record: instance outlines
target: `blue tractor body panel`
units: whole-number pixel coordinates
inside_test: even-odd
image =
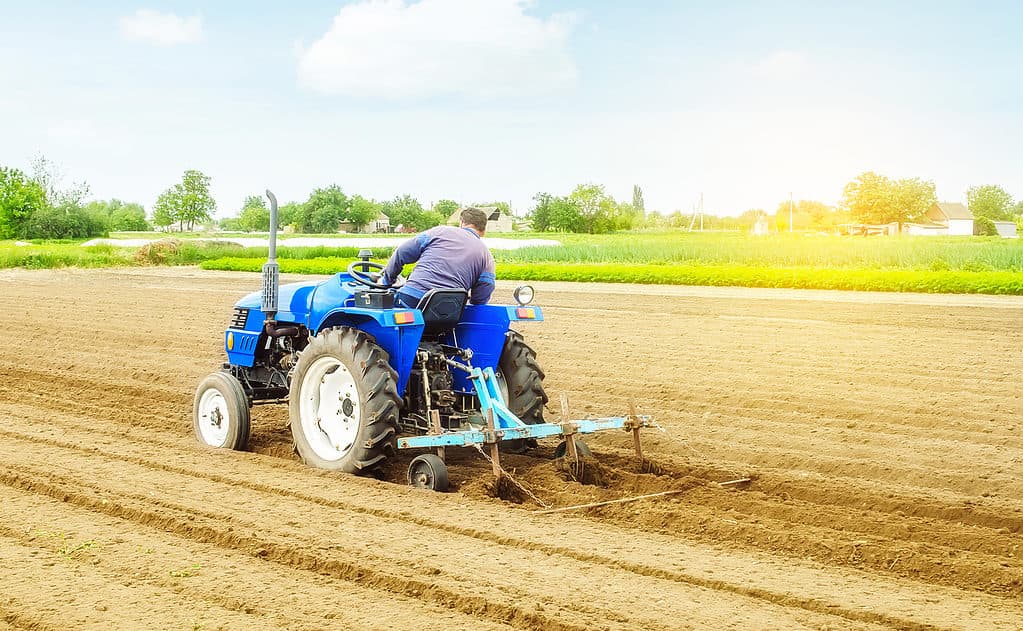
[[[369,334],[389,356],[389,363],[398,375],[397,390],[402,397],[406,388],[424,328],[422,313],[415,309],[373,309],[355,306],[354,293],[366,288],[354,282],[348,274],[340,273],[325,281],[302,282],[282,285],[279,290],[279,310],[274,319],[279,323],[292,323],[304,326],[313,334],[337,326],[349,326]],[[467,305],[460,322],[444,342],[449,345],[473,351],[472,366],[496,370],[510,323],[514,321],[543,321],[540,307],[521,307],[497,305]],[[265,320],[259,292],[254,292],[237,301],[236,308],[249,310],[244,329],[229,328],[225,333],[225,345],[231,365],[252,367]],[[474,387],[465,373],[454,370],[454,389],[466,393],[474,393]],[[395,318],[395,313],[413,313],[413,320],[407,323],[398,323]]]

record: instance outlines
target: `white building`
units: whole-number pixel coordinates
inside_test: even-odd
[[[509,232],[513,231],[513,222],[511,216],[502,212],[499,208],[492,206],[483,206],[478,208],[486,213],[488,218],[486,231],[488,234],[500,232]],[[465,208],[458,208],[448,219],[447,223],[450,225],[457,225],[460,220],[460,213]]]
[[[939,234],[946,234],[952,236],[972,236],[974,232],[974,218],[971,212],[961,203],[940,202],[934,204],[925,216],[929,221],[945,226],[947,231]]]
[[[992,221],[998,233],[998,235],[1004,238],[1017,238],[1017,226],[1015,222],[1011,221]]]

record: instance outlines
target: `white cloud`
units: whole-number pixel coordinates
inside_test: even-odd
[[[810,64],[804,55],[791,51],[778,51],[771,54],[754,65],[754,73],[762,78],[786,80],[798,78],[805,74]]]
[[[422,0],[410,4],[402,0],[367,0],[343,7],[326,33],[301,53],[297,72],[302,85],[323,93],[396,99],[452,95],[488,98],[572,85],[578,73],[566,47],[575,20],[572,14],[556,14],[545,20],[525,14],[528,3],[523,0]]]
[[[146,42],[161,46],[169,46],[197,42],[202,36],[202,20],[200,16],[182,17],[172,13],[163,13],[148,9],[139,9],[133,15],[121,17],[119,21],[120,35],[127,40]]]

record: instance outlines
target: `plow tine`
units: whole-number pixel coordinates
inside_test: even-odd
[[[642,463],[643,459],[642,444],[641,446],[640,431],[641,423],[636,413],[635,405],[634,401],[630,401],[629,408],[629,421],[632,426],[633,442],[635,452],[638,459]]]
[[[500,463],[500,454],[497,441],[490,444],[491,459],[493,472],[495,479],[500,478],[502,474],[502,469]],[[493,409],[487,409],[487,421],[489,430],[493,432],[495,428],[495,422]]]

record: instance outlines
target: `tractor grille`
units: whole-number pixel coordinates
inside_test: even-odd
[[[244,329],[247,321],[250,310],[245,308],[238,308],[236,307],[230,323],[229,328],[240,329]]]

